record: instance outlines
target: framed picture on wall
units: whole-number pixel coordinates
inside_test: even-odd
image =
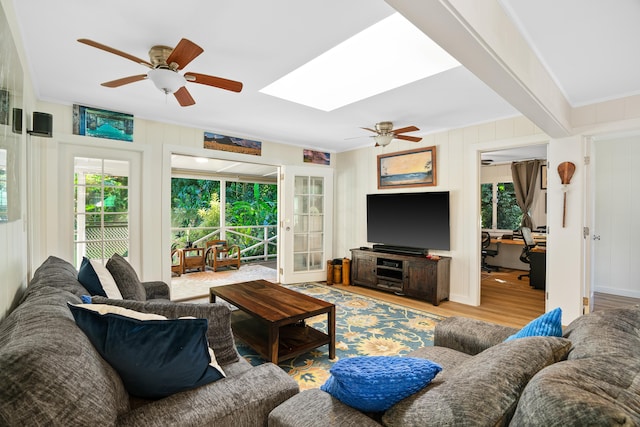
[[[541,165],[540,168],[540,188],[544,190],[548,189],[547,188],[547,165]]]
[[[378,155],[378,188],[381,189],[411,187],[426,186],[436,186],[436,146],[431,146],[417,149],[387,154]]]

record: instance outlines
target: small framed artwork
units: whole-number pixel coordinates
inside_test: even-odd
[[[303,149],[303,162],[307,163],[311,163],[325,165],[330,165],[330,152],[323,152],[307,149]]]
[[[204,134],[203,147],[206,149],[218,150],[252,155],[261,156],[261,150],[262,142],[242,138],[223,135],[205,131]]]
[[[134,115],[74,104],[73,107],[73,134],[101,138],[111,139],[129,142],[133,141]]]
[[[4,89],[0,89],[0,124],[5,125],[9,125],[10,109],[10,92]]]
[[[547,165],[541,165],[540,168],[540,188],[544,190],[548,189],[547,188]]]
[[[435,186],[437,182],[436,159],[436,146],[431,146],[417,149],[387,154],[382,154],[377,156],[378,163],[377,167],[378,171],[378,189],[385,189],[425,186]]]

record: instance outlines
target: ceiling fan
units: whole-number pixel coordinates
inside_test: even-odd
[[[414,142],[418,142],[422,140],[422,138],[413,136],[403,135],[403,133],[409,132],[420,131],[415,125],[397,129],[393,129],[393,123],[386,121],[384,122],[380,122],[375,125],[375,129],[367,128],[361,128],[376,133],[373,137],[376,142],[375,146],[386,146],[394,139],[400,139]]]
[[[198,73],[186,72],[184,75],[177,73],[204,51],[201,47],[183,37],[175,48],[161,45],[152,46],[149,52],[150,61],[146,61],[129,54],[94,41],[87,39],[78,39],[78,42],[109,52],[150,68],[147,74],[134,75],[103,83],[100,85],[112,88],[147,79],[151,80],[157,88],[167,94],[172,93],[182,107],[194,105],[195,101],[185,86],[187,82],[192,82],[215,87],[239,93],[244,85],[240,82]]]

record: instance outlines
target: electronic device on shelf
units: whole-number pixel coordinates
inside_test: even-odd
[[[448,191],[436,192],[390,193],[367,194],[367,241],[376,243],[373,247],[373,251],[419,255],[426,255],[429,250],[450,250],[450,219],[449,202],[450,196]]]

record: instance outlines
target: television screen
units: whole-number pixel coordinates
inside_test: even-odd
[[[449,191],[437,192],[367,194],[367,242],[395,246],[426,249],[450,250],[450,230]]]

